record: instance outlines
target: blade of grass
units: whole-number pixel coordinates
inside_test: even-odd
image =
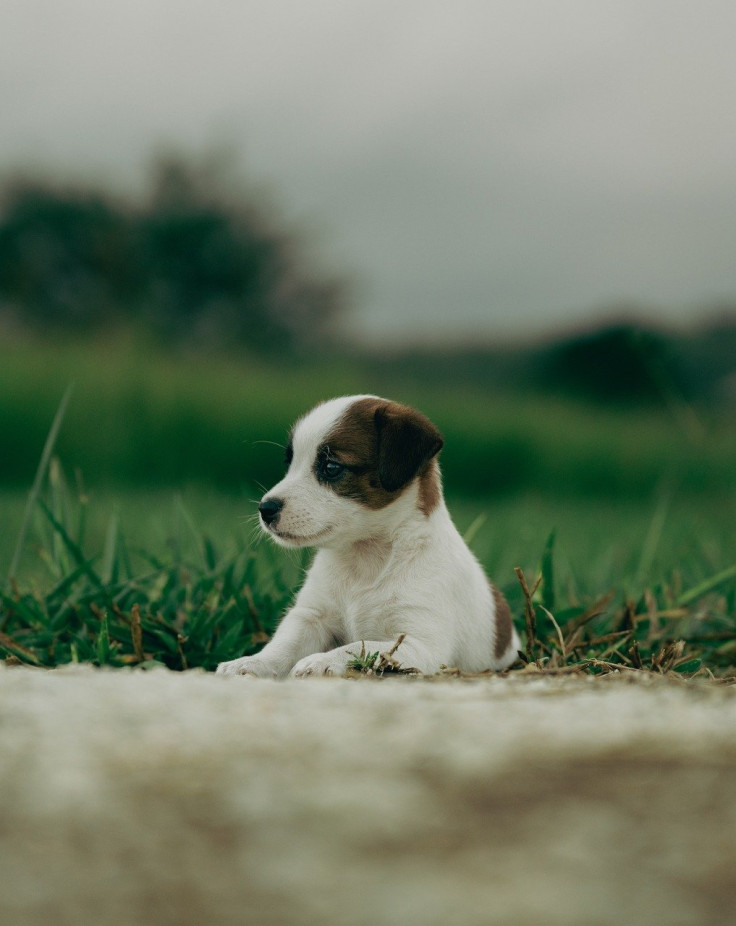
[[[19,644],[5,633],[0,633],[0,647],[13,655],[21,661],[26,660],[37,666],[40,666],[40,662],[34,653],[25,647]]]
[[[724,582],[736,577],[736,564],[703,581],[688,591],[681,594],[677,599],[676,603],[679,607],[686,605],[709,592]]]
[[[197,551],[201,558],[203,564],[207,567],[207,553],[203,538],[191,514],[185,504],[181,495],[176,494],[176,508],[181,520],[187,528]],[[183,555],[181,551],[179,556]]]
[[[567,649],[562,631],[559,625],[550,611],[542,605],[541,607],[544,612],[552,623],[556,632],[561,654],[563,660],[567,660]]]
[[[75,469],[77,512],[78,516],[76,537],[80,546],[84,545],[86,527],[87,523],[87,511],[89,499],[84,487],[82,472],[77,468]]]
[[[140,610],[139,606],[136,602],[131,609],[131,634],[135,655],[139,663],[144,661],[144,654],[142,640],[142,630]]]
[[[45,442],[38,468],[28,498],[16,545],[8,573],[8,583],[16,576],[19,561],[24,547],[29,525],[53,451],[69,401],[75,384],[69,383],[58,407]]]
[[[543,608],[548,614],[555,609],[554,565],[554,547],[556,536],[556,530],[553,528],[545,544],[541,565],[542,582],[541,586],[542,604]]]
[[[58,458],[52,455],[48,470],[48,484],[50,491],[50,507],[59,523],[68,523],[67,512],[67,488]],[[64,574],[69,571],[71,564],[68,551],[58,533],[54,532],[52,536],[51,553],[60,573]]]
[[[488,516],[486,512],[481,512],[472,522],[464,533],[463,538],[468,546],[472,546],[472,542],[481,528],[482,528],[486,521]]]
[[[69,535],[65,528],[55,517],[53,513],[41,498],[38,503],[55,530],[59,534],[67,549],[78,566],[82,567],[89,578],[98,589],[104,590],[104,585],[97,573],[92,568],[91,564],[98,556],[87,558],[81,549]]]
[[[108,663],[110,655],[110,642],[107,611],[102,614],[99,633],[97,637],[96,645],[97,657],[99,665],[104,665]]]
[[[651,570],[662,535],[669,511],[672,495],[671,489],[662,492],[653,513],[641,552],[636,575],[636,585],[640,586],[644,583]]]
[[[57,599],[63,598],[79,579],[83,576],[88,575],[88,564],[86,561],[62,577],[59,581],[49,592],[44,595],[48,602],[52,602]]]
[[[118,534],[118,529],[119,515],[116,507],[113,512],[108,523],[104,546],[102,567],[100,571],[103,581],[107,584],[112,583],[115,571]]]
[[[526,654],[529,662],[534,661],[534,648],[537,643],[536,632],[536,614],[533,597],[537,590],[541,581],[541,574],[538,578],[530,591],[522,567],[513,567],[521,586],[525,601],[526,641]]]

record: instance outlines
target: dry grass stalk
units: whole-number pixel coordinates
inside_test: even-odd
[[[540,574],[534,584],[533,589],[529,589],[523,570],[516,566],[514,570],[521,585],[525,601],[525,617],[527,638],[526,645],[526,655],[529,662],[534,662],[534,649],[538,642],[536,635],[536,612],[533,600],[533,596],[537,590],[542,580],[542,575]]]
[[[144,657],[142,641],[142,630],[140,610],[139,606],[136,602],[132,607],[131,612],[131,636],[133,644],[135,657],[140,662],[144,661]]]

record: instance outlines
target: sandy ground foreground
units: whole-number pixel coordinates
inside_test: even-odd
[[[736,910],[736,689],[615,679],[341,680],[272,681],[219,678],[201,673],[102,671],[80,668],[47,672],[0,666],[0,922],[4,926],[114,924],[460,924],[733,924]]]

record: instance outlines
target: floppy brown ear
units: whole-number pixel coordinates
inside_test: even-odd
[[[438,453],[443,445],[443,437],[433,423],[419,412],[406,406],[391,402],[379,407],[375,412],[374,419],[377,435],[378,477],[383,488],[390,492],[396,491],[406,485],[417,475],[424,465]]]

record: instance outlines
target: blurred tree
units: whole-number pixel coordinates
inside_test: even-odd
[[[669,398],[673,392],[681,393],[685,385],[678,365],[672,356],[669,339],[652,330],[623,322],[606,326],[591,332],[586,332],[555,344],[540,357],[538,379],[543,388],[566,393],[579,398],[618,404],[625,404],[658,401]]]
[[[219,177],[206,165],[199,168],[173,157],[157,163],[151,199],[141,218],[139,240],[144,281],[140,308],[156,330],[167,337],[174,335],[183,339],[227,344],[233,339],[268,353],[306,346],[312,341],[329,333],[344,304],[344,287],[336,280],[319,280],[310,275],[299,261],[295,241],[270,226],[262,212],[246,201],[230,198]]]
[[[206,164],[200,167],[174,157],[156,163],[151,194],[143,205],[117,201],[111,195],[23,180],[7,183],[0,199],[0,311],[33,328],[94,331],[132,323],[150,329],[166,341],[227,345],[236,342],[266,353],[302,348],[329,335],[344,305],[345,288],[339,280],[316,277],[303,264],[293,238],[273,228],[264,214],[242,195],[228,194],[221,178]]]
[[[109,324],[121,311],[122,303],[131,297],[137,287],[131,268],[131,223],[128,215],[109,198],[88,191],[53,188],[44,184],[21,180],[9,184],[3,192],[0,209],[0,299],[8,303],[19,320],[35,327],[55,326],[76,330]]]
[[[723,303],[713,308],[711,318],[697,329],[677,337],[676,348],[692,390],[696,395],[733,402],[736,395],[736,304]]]

